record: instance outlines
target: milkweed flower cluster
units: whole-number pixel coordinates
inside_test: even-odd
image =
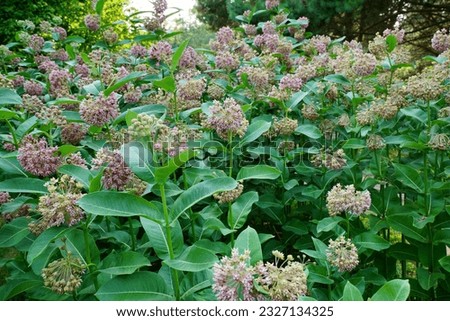
[[[346,239],[343,235],[334,240],[329,239],[329,244],[326,253],[327,261],[333,266],[337,268],[339,272],[351,271],[359,264],[359,260],[356,246],[352,243],[350,239]]]
[[[68,252],[66,256],[57,260],[50,262],[47,267],[42,270],[42,277],[44,281],[44,285],[53,291],[60,294],[71,293],[81,286],[82,282],[82,275],[85,273],[86,267],[78,257],[73,256],[71,252]]]
[[[106,98],[102,92],[100,95],[96,97],[90,95],[85,98],[80,104],[79,110],[81,118],[88,124],[97,126],[101,127],[108,123],[119,115],[118,101],[114,93],[112,93]]]
[[[96,30],[100,29],[100,16],[96,14],[89,14],[85,16],[84,21],[86,27],[91,31],[98,31]]]
[[[39,139],[39,140],[29,135],[24,138],[18,150],[18,159],[21,166],[27,171],[34,175],[44,177],[54,174],[61,163],[60,157],[57,155],[58,147],[49,147],[47,141],[43,138]]]
[[[101,166],[106,166],[104,170],[102,180],[101,179],[102,184],[105,189],[120,190],[125,190],[128,184],[131,180],[133,176],[133,172],[131,170],[126,164],[121,154],[117,151],[112,151],[105,148],[101,148],[97,153],[95,159],[92,160],[92,164],[95,169]]]
[[[76,123],[69,123],[65,125],[64,125],[61,130],[61,139],[63,143],[67,144],[78,145],[80,142],[85,136],[87,132],[87,130],[82,124]]]
[[[440,53],[444,52],[450,48],[450,34],[449,34],[447,29],[441,29],[437,31],[436,32],[431,40],[431,44],[433,49]]]
[[[278,6],[279,4],[279,0],[266,0],[265,3],[266,9],[269,10],[270,10]]]
[[[315,167],[319,167],[323,166],[329,169],[338,170],[343,168],[347,163],[346,155],[343,149],[339,149],[335,151],[327,150],[322,149],[319,153],[312,156],[311,161]]]
[[[250,251],[246,250],[243,254],[239,254],[238,250],[234,248],[231,253],[231,257],[223,257],[220,262],[215,264],[213,268],[213,291],[218,299],[224,301],[229,301],[242,300],[246,301],[263,300],[296,300],[301,296],[307,294],[307,286],[306,275],[303,264],[294,261],[291,255],[284,259],[284,254],[277,251],[272,252],[275,257],[275,262],[258,262],[255,266],[251,266],[250,261]]]
[[[234,201],[242,194],[244,185],[240,183],[238,183],[238,185],[235,189],[228,191],[221,192],[213,194],[213,196],[218,202],[222,204],[225,203],[229,203]]]
[[[83,185],[67,175],[61,176],[63,177],[50,179],[46,184],[49,194],[40,197],[37,211],[42,215],[38,220],[31,223],[29,225],[30,230],[35,234],[39,234],[46,229],[55,226],[59,226],[63,224],[70,226],[77,224],[80,220],[84,218],[84,212],[77,204],[77,202],[83,195],[82,191]]]
[[[287,117],[283,117],[283,118],[276,119],[274,120],[272,125],[268,132],[265,133],[265,136],[272,138],[274,137],[283,136],[288,136],[294,133],[298,126],[298,120]]]
[[[10,196],[8,192],[0,192],[0,205],[4,204],[10,201]]]
[[[210,109],[210,116],[203,122],[203,126],[207,128],[214,129],[217,133],[222,139],[228,139],[229,135],[234,136],[238,136],[242,137],[245,133],[249,124],[239,104],[232,98],[227,98],[222,104],[218,101],[214,101],[213,105]]]
[[[356,191],[354,185],[348,185],[343,188],[338,182],[327,194],[327,199],[326,197],[328,211],[330,216],[335,216],[343,212],[347,212],[353,215],[357,215],[358,216],[365,213],[369,209],[371,205],[371,197],[369,191]]]

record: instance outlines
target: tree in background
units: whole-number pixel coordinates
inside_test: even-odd
[[[310,21],[309,30],[315,34],[325,34],[337,37],[345,36],[347,40],[355,39],[367,44],[377,33],[381,33],[386,29],[392,29],[399,23],[402,28],[406,30],[406,42],[424,51],[432,52],[429,41],[436,30],[450,27],[450,0],[348,0],[281,0],[281,7],[288,7],[291,13],[289,18],[297,18],[303,16],[308,17]],[[223,26],[235,23],[235,17],[252,8],[260,10],[265,8],[265,0],[226,0],[226,7],[224,1],[214,0],[198,0],[195,8],[198,18],[215,30]],[[263,14],[256,17],[253,23],[265,20],[266,16]]]

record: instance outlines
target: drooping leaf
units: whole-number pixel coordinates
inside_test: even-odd
[[[271,126],[271,122],[261,119],[259,119],[254,121],[249,125],[245,134],[240,141],[239,140],[238,146],[242,146],[249,143],[254,141],[260,137],[263,134],[268,131]]]
[[[345,85],[351,85],[351,82],[344,76],[340,74],[333,74],[325,77],[324,76],[324,80],[334,83]]]
[[[0,287],[0,300],[5,301],[9,300],[22,293],[35,288],[39,287],[43,285],[43,281],[38,279],[14,279],[9,281],[5,284]]]
[[[196,246],[195,244],[185,249],[182,254],[175,259],[166,260],[163,262],[170,267],[177,270],[183,271],[194,272],[199,272],[211,268],[218,260],[217,256],[211,251],[202,247]]]
[[[178,219],[179,216],[189,208],[205,198],[219,192],[231,190],[237,187],[237,182],[233,179],[229,177],[221,177],[207,180],[199,183],[192,186],[187,190],[182,193],[175,201],[172,207],[171,212],[171,223]]]
[[[405,301],[409,297],[410,289],[410,285],[408,280],[395,279],[388,282],[381,287],[370,299],[372,301]]]
[[[390,35],[387,36],[385,42],[386,40],[387,47],[387,51],[390,53],[396,48],[397,44],[397,39],[395,35],[390,34]]]
[[[169,178],[171,174],[186,163],[186,162],[197,154],[194,150],[186,150],[170,159],[167,164],[156,168],[155,171],[155,182],[159,184],[165,184]]]
[[[421,242],[427,242],[427,234],[425,230],[417,228],[413,224],[413,217],[407,213],[400,213],[396,214],[387,216],[386,219],[390,227],[400,232],[406,236]]]
[[[245,223],[249,214],[251,211],[253,204],[259,200],[258,193],[254,191],[250,191],[241,195],[238,199],[237,198],[231,207],[231,211],[229,212],[228,221],[229,226],[233,230],[237,230],[242,227]]]
[[[290,99],[287,103],[287,107],[290,109],[292,109],[296,107],[309,93],[309,91],[305,92],[304,91],[301,91],[294,93]]]
[[[317,225],[317,231],[318,233],[331,231],[332,230],[342,221],[345,220],[341,217],[339,216],[336,216],[332,217],[327,217],[319,221]]]
[[[95,294],[98,299],[102,301],[162,301],[173,300],[174,298],[170,293],[169,288],[163,278],[154,272],[141,271],[133,274],[116,276],[101,286]]]
[[[84,188],[88,189],[90,184],[90,180],[92,176],[89,170],[85,168],[78,166],[69,164],[67,165],[63,165],[58,168],[58,172],[62,174],[66,174],[72,177],[77,181],[83,184]]]
[[[153,85],[162,89],[168,92],[175,92],[176,88],[175,80],[173,76],[171,75],[159,80],[157,80],[153,81]]]
[[[66,232],[67,227],[53,227],[49,228],[44,231],[35,239],[33,243],[30,247],[27,256],[27,261],[29,264],[33,264],[33,262],[36,258],[42,254],[49,245],[51,243],[57,238]]]

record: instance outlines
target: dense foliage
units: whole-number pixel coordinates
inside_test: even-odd
[[[79,46],[85,39],[47,21],[33,32],[23,33],[18,42],[0,46],[0,141],[0,197],[2,224],[0,231],[0,299],[63,300],[449,300],[450,286],[449,154],[450,100],[449,90],[450,36],[445,29],[434,34],[432,47],[441,54],[412,61],[403,44],[404,30],[387,30],[369,43],[367,52],[359,42],[307,34],[308,18],[289,19],[276,0],[266,1],[263,11],[249,11],[236,17],[241,24],[238,28],[221,27],[208,49],[194,50],[187,40],[172,46],[167,40],[178,34],[162,31],[166,1],[154,1],[154,16],[135,26],[147,31],[126,42],[129,47],[121,47],[112,26],[101,26],[102,0],[84,20],[88,32],[104,39],[88,50]],[[249,24],[255,15],[267,15],[271,20],[257,25]]]

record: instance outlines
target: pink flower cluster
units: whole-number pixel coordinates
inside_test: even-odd
[[[102,92],[98,97],[89,96],[83,100],[80,104],[80,115],[83,120],[87,123],[93,125],[101,127],[117,117],[119,114],[118,101],[114,93],[112,93],[107,97],[105,97]]]
[[[43,177],[51,175],[55,173],[61,162],[60,157],[56,155],[58,147],[49,147],[47,141],[42,137],[39,141],[31,136],[26,136],[23,140],[21,145],[18,150],[18,160],[23,168],[34,175]]]

